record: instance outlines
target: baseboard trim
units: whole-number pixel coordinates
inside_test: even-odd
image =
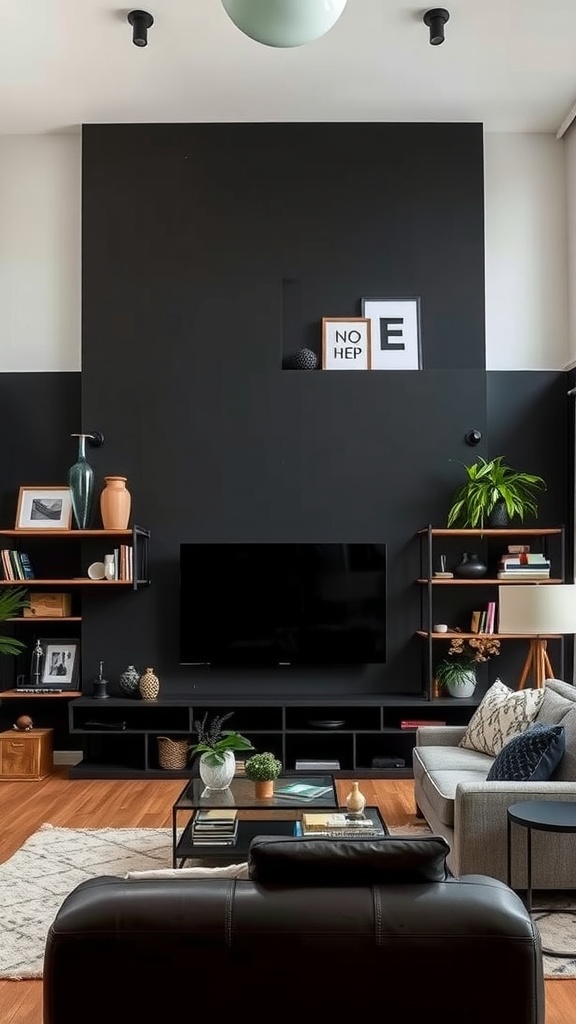
[[[83,756],[81,751],[63,750],[65,751],[54,751],[53,756],[53,765],[76,765],[81,761]]]

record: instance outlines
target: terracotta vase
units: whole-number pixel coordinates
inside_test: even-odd
[[[100,504],[101,514],[104,530],[127,530],[131,508],[131,496],[126,487],[126,477],[116,476],[104,476],[105,486],[100,497]]]
[[[274,794],[274,780],[268,780],[264,781],[255,781],[255,793],[256,799],[266,799],[271,798]]]

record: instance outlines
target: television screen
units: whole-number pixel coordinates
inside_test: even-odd
[[[385,661],[386,548],[384,544],[240,543],[182,543],[180,555],[180,663],[218,666],[337,665],[381,663]]]

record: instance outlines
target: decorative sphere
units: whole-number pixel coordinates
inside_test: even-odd
[[[15,724],[15,728],[21,731],[30,731],[33,727],[33,721],[31,717],[27,715],[23,715],[18,717]]]
[[[286,369],[301,370],[313,370],[318,368],[318,356],[310,349],[304,348],[287,357],[284,364]]]

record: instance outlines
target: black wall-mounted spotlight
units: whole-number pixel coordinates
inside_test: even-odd
[[[425,23],[430,31],[430,45],[438,45],[445,41],[445,36],[444,27],[450,17],[449,11],[442,8],[428,10],[423,16],[424,25]]]
[[[481,442],[482,438],[482,432],[477,429],[471,429],[466,433],[465,437],[465,441],[468,445],[472,446],[476,446]]]
[[[133,29],[132,40],[135,46],[143,47],[147,45],[147,36],[148,30],[154,23],[154,18],[150,13],[139,10],[133,10],[127,14],[127,20]]]

